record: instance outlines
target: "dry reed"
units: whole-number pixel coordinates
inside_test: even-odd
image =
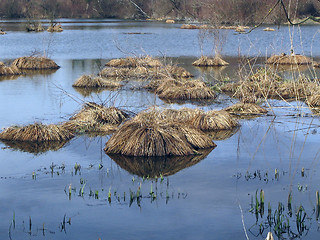
[[[50,125],[46,125],[39,123],[29,125],[25,126],[15,126],[7,128],[2,132],[0,134],[0,139],[4,140],[13,141],[19,141],[38,142],[61,141],[65,141],[70,139],[75,136],[62,125],[56,125],[52,124]]]
[[[72,86],[74,87],[85,88],[105,88],[116,89],[121,87],[121,84],[117,82],[112,81],[101,77],[95,77],[87,75],[83,75],[78,79],[76,81]]]
[[[149,56],[145,56],[147,57],[138,57],[140,58],[134,57],[136,58],[129,57],[125,58],[113,59],[106,63],[105,65],[109,67],[124,68],[134,68],[139,67],[154,68],[162,66],[162,62],[161,61],[156,59]]]
[[[205,113],[199,114],[192,118],[191,123],[193,126],[204,131],[223,130],[230,130],[238,126],[239,125],[237,121],[226,111],[221,110],[219,111],[210,111]]]
[[[192,63],[192,65],[200,67],[220,66],[225,66],[230,64],[219,57],[217,56],[213,58],[210,58],[206,56],[201,56],[199,59]]]
[[[247,116],[254,115],[259,115],[266,114],[268,111],[265,109],[256,104],[252,103],[244,103],[240,102],[238,103],[237,103],[224,109],[226,111],[230,113],[230,114],[241,115],[249,115]]]
[[[10,67],[5,65],[3,62],[0,62],[0,76],[18,75],[22,74],[22,73],[18,68],[14,66],[10,66]]]
[[[287,55],[284,53],[283,53],[279,55],[274,55],[267,59],[266,64],[279,65],[302,65],[313,64],[313,62],[311,58],[302,55],[290,54],[292,55]]]
[[[197,149],[210,148],[215,147],[215,145],[209,137],[199,130],[195,129],[192,125],[184,124],[172,121],[165,121],[160,119],[161,113],[154,111],[154,114],[150,113],[144,118],[137,116],[123,124],[109,140],[106,145],[105,149],[106,153],[127,155],[128,156],[149,156],[186,155],[197,154]]]
[[[20,69],[31,69],[35,70],[46,69],[56,69],[60,68],[53,60],[43,57],[21,57],[16,59],[15,59],[11,65],[11,67],[16,67]]]

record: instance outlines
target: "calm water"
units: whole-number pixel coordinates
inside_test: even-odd
[[[156,180],[141,177],[149,172],[151,166],[123,158],[111,158],[102,151],[109,136],[97,137],[81,136],[73,139],[58,150],[37,154],[24,152],[0,142],[0,203],[2,207],[0,217],[0,239],[198,239],[264,239],[268,231],[278,232],[281,225],[290,224],[289,233],[280,233],[283,238],[319,239],[316,203],[316,191],[320,190],[319,161],[319,118],[315,116],[300,102],[269,101],[277,117],[269,116],[248,120],[242,120],[240,129],[221,140],[214,140],[218,146],[203,159],[186,157],[154,163],[153,173],[167,172],[168,176]],[[118,92],[106,91],[84,95],[76,91],[71,85],[80,75],[97,73],[107,60],[132,54],[146,54],[169,57],[174,62],[185,67],[197,76],[213,82],[224,77],[238,78],[239,55],[258,56],[257,62],[260,67],[266,55],[290,50],[288,27],[282,27],[274,33],[257,30],[248,35],[235,35],[232,31],[228,32],[223,54],[231,64],[224,69],[203,71],[190,65],[200,54],[198,39],[198,30],[180,30],[180,24],[169,24],[111,20],[93,21],[62,20],[65,31],[61,33],[28,33],[23,31],[24,23],[13,21],[1,21],[0,25],[8,34],[0,37],[0,61],[10,62],[15,58],[37,52],[45,52],[62,67],[58,71],[23,76],[13,79],[0,79],[0,129],[17,124],[27,124],[35,122],[54,123],[65,121],[80,108],[83,101],[105,102],[135,112],[145,109],[153,105],[175,108],[187,106],[208,109],[221,109],[237,101],[221,94],[216,101],[203,105],[193,103],[167,104],[145,90],[131,90],[135,86],[140,86],[140,82],[132,82]],[[304,26],[294,30],[294,45],[297,52],[320,58],[318,26]],[[265,196],[265,212],[257,218],[250,202],[255,203],[256,192],[263,189]],[[280,220],[270,228],[267,224],[268,202],[273,216],[277,216],[280,202],[284,206]],[[306,215],[303,222],[305,227],[297,226],[297,214],[301,206],[305,209],[301,212]],[[130,202],[130,192],[136,193],[141,183],[142,199]],[[288,196],[292,191],[292,216],[287,206]],[[81,171],[75,174],[74,165],[81,164]],[[317,72],[302,69],[304,73],[316,76]],[[150,196],[151,186],[157,196],[154,200]],[[210,45],[206,42],[205,51],[210,52]],[[107,201],[109,190],[111,194],[111,202]],[[288,78],[293,72],[283,72]],[[305,168],[305,175],[301,175],[301,168]],[[73,192],[69,198],[69,185]],[[148,34],[125,34],[139,32]],[[79,196],[82,186],[84,194]],[[34,171],[37,178],[31,178]]]

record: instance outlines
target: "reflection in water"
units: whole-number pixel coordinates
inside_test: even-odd
[[[202,160],[206,158],[213,149],[211,148],[209,149],[201,150],[199,155],[178,156],[156,157],[130,157],[122,155],[116,155],[110,154],[109,157],[115,161],[119,166],[129,172],[129,173],[137,175],[141,177],[146,177],[155,178],[161,176],[169,176],[175,174],[181,170],[194,165],[198,163]]]
[[[235,127],[229,130],[224,130],[214,131],[204,132],[211,138],[213,139],[211,140],[225,140],[231,137],[236,133],[238,132],[239,128],[240,127]]]
[[[92,95],[92,93],[98,94],[104,91],[104,90],[108,90],[104,88],[84,88],[74,87],[74,89],[84,97],[88,97]]]
[[[21,151],[23,152],[27,152],[32,153],[36,155],[47,152],[48,151],[56,151],[62,148],[68,141],[64,141],[60,142],[58,141],[44,142],[23,142],[15,141],[1,140],[7,147],[8,148]]]

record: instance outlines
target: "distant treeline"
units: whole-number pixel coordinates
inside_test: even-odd
[[[261,21],[278,0],[0,0],[0,18],[25,18],[32,19],[47,18],[51,19],[60,18],[111,18],[134,19],[158,18],[167,19],[167,18],[211,21],[212,23],[223,24],[253,24]],[[302,18],[308,16],[320,16],[320,0],[282,0],[292,18]],[[279,4],[266,20],[267,23],[283,23],[286,19],[283,9]]]

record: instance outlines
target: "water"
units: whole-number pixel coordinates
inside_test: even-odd
[[[319,189],[319,135],[318,131],[319,119],[301,102],[270,101],[277,117],[270,116],[240,121],[241,127],[227,138],[214,141],[217,145],[204,159],[182,158],[177,161],[185,164],[153,163],[161,169],[166,169],[169,175],[150,180],[140,174],[150,166],[131,167],[135,163],[121,159],[113,159],[103,152],[104,146],[110,136],[97,137],[81,136],[74,138],[58,150],[35,154],[21,151],[0,142],[0,202],[2,209],[0,216],[0,239],[178,239],[229,239],[233,238],[246,239],[247,232],[249,239],[264,239],[269,230],[275,232],[279,227],[266,228],[268,202],[274,215],[279,203],[284,204],[281,225],[290,221],[290,235],[306,239],[319,239],[316,209],[316,193]],[[108,59],[134,54],[147,54],[167,57],[174,62],[185,67],[195,75],[211,81],[227,77],[238,78],[238,54],[258,57],[257,64],[261,67],[266,55],[290,50],[288,27],[282,27],[274,33],[264,32],[260,28],[248,35],[236,35],[229,31],[223,53],[230,66],[219,70],[203,71],[190,65],[200,54],[198,43],[198,30],[181,30],[179,24],[170,24],[112,20],[94,21],[62,20],[65,31],[61,33],[29,33],[22,31],[24,24],[16,21],[2,21],[0,25],[8,34],[0,37],[0,61],[10,62],[15,58],[35,52],[45,52],[62,67],[57,71],[23,76],[13,79],[0,79],[0,127],[37,122],[56,123],[65,121],[80,108],[83,101],[104,101],[134,112],[138,112],[155,104],[171,108],[190,107],[199,107],[205,110],[224,108],[236,100],[221,94],[216,101],[205,104],[192,103],[168,104],[159,99],[153,94],[144,90],[131,90],[131,86],[140,86],[140,82],[132,82],[121,91],[105,91],[84,96],[70,85],[83,74],[96,74]],[[319,58],[320,52],[318,41],[317,26],[304,26],[295,30],[294,44],[296,51]],[[251,200],[255,204],[256,191],[265,190],[265,210],[262,220],[251,211]],[[301,204],[307,214],[304,221],[306,229],[297,228],[296,214]],[[142,198],[130,200],[130,191],[136,193],[141,183]],[[292,218],[287,207],[288,196],[292,192]],[[81,164],[81,171],[75,174],[74,165]],[[302,72],[313,76],[316,72],[306,69]],[[150,195],[151,187],[157,196],[153,199]],[[84,181],[84,196],[79,196]],[[109,190],[111,194],[111,203],[107,202]],[[281,233],[283,237],[289,239],[288,233]],[[211,52],[208,42],[205,52]],[[301,175],[301,168],[305,168],[305,176]],[[298,112],[308,115],[292,116]],[[283,72],[289,78],[292,72]],[[125,34],[141,32],[148,34]],[[98,200],[94,195],[98,190]],[[275,176],[275,168],[279,174]],[[36,177],[32,179],[33,171]]]

